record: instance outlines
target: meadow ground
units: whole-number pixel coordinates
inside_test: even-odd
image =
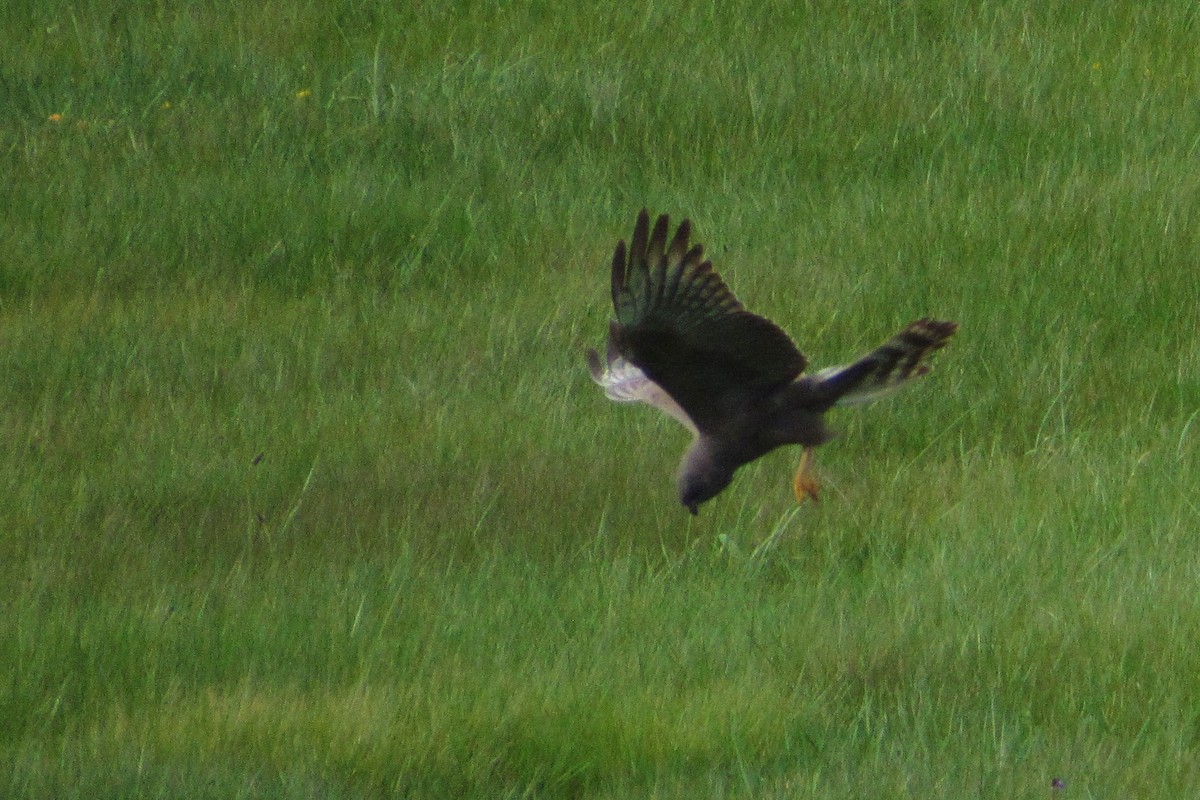
[[[1190,797],[1200,788],[1200,309],[1200,65],[1193,3],[1115,4],[1100,13],[1068,2],[703,3],[684,8],[586,3],[114,3],[13,0],[0,9],[0,757],[0,795],[16,798]],[[641,207],[691,219],[738,296],[792,333],[817,367],[851,358],[925,313],[960,321],[961,332],[924,383],[879,407],[836,415],[843,435],[818,455],[824,503],[795,508],[788,487],[796,452],[769,455],[693,519],[675,503],[672,473],[686,434],[649,410],[611,406],[588,381],[581,353],[606,331],[608,256]]]

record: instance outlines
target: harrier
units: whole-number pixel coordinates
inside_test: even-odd
[[[672,416],[692,432],[694,439],[678,467],[678,500],[694,515],[701,505],[729,486],[737,469],[782,445],[799,444],[804,449],[792,484],[798,501],[818,499],[819,485],[810,472],[812,449],[834,438],[823,417],[832,406],[860,404],[878,399],[928,371],[927,356],[944,346],[957,329],[957,323],[923,318],[909,324],[888,341],[855,362],[805,375],[807,361],[788,336],[771,321],[745,310],[707,260],[700,244],[689,246],[691,221],[683,220],[668,244],[669,216],[659,216],[652,230],[647,210],[641,210],[629,247],[621,239],[612,257],[611,286],[615,320],[611,321],[605,359],[592,349],[586,354],[592,377],[610,399],[620,402],[645,402]]]

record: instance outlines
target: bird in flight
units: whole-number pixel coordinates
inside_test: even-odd
[[[927,356],[944,346],[957,329],[955,322],[923,318],[911,323],[879,347],[852,363],[805,374],[807,360],[787,335],[771,321],[745,310],[704,256],[701,244],[689,245],[692,224],[685,218],[668,243],[669,216],[659,216],[651,230],[649,213],[641,210],[630,243],[618,242],[612,259],[611,288],[615,319],[611,321],[605,357],[590,349],[586,356],[592,377],[612,401],[651,404],[682,423],[695,437],[678,466],[678,501],[692,513],[729,486],[737,469],[782,445],[797,444],[804,449],[792,483],[797,500],[819,499],[819,484],[811,472],[812,449],[834,438],[823,416],[833,406],[873,402],[928,371]]]

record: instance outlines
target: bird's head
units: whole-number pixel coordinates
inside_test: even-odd
[[[733,471],[714,452],[705,440],[701,438],[686,454],[682,463],[678,479],[678,491],[680,503],[693,515],[697,515],[699,506],[716,496],[732,483]]]

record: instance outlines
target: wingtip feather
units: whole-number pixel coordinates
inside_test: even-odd
[[[648,209],[643,208],[638,216],[632,238],[630,242],[630,259],[634,263],[645,259],[650,226]]]
[[[615,308],[620,293],[624,288],[626,283],[627,271],[626,245],[623,239],[618,242],[613,255],[611,275],[612,298]]]
[[[669,226],[669,215],[663,214],[657,218],[650,236],[647,253],[647,260],[657,266],[663,264],[666,253],[666,243]]]
[[[679,225],[673,238],[667,250],[667,260],[668,264],[676,265],[682,263],[688,250],[688,246],[691,230],[691,223],[689,219],[684,219]]]
[[[599,353],[593,348],[588,348],[585,354],[586,361],[593,381],[601,385],[604,371],[602,362]]]

